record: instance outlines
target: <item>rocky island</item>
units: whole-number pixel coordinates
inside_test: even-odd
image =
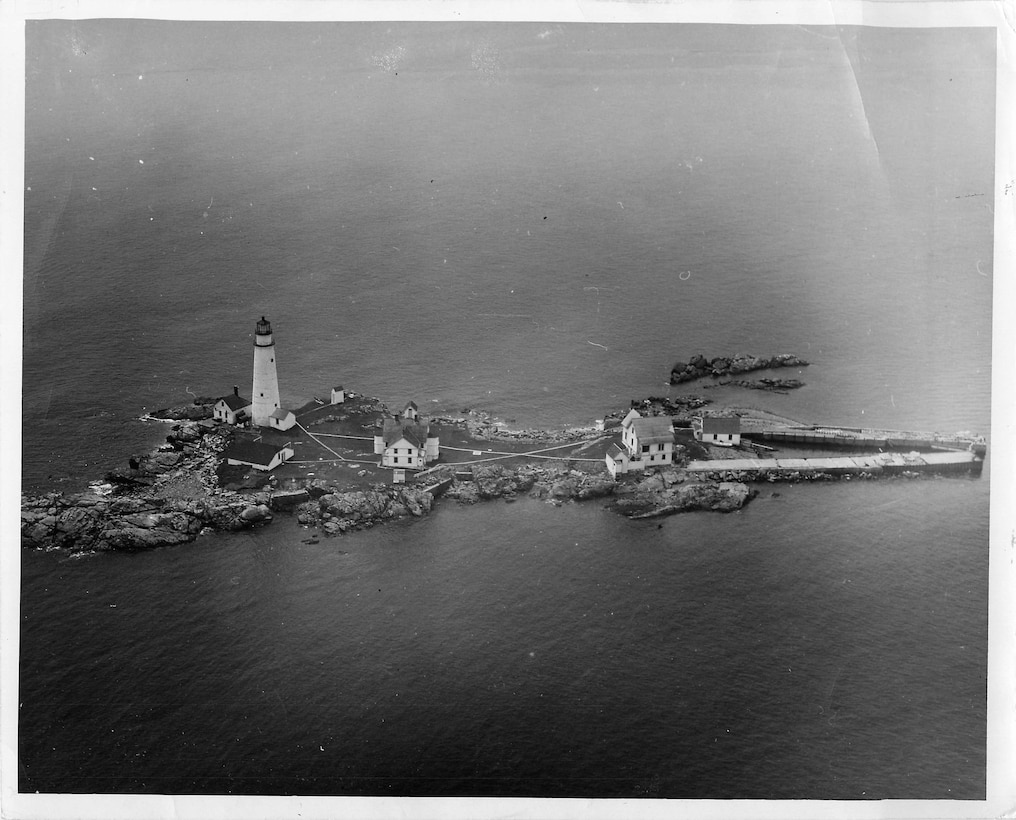
[[[105,474],[103,482],[84,492],[22,496],[21,533],[23,547],[56,548],[79,552],[118,550],[134,551],[186,543],[211,530],[232,531],[266,525],[280,516],[329,536],[370,527],[386,521],[430,514],[438,497],[465,504],[528,497],[556,504],[603,499],[618,513],[636,518],[694,510],[732,511],[741,508],[753,494],[743,482],[694,480],[677,465],[663,472],[618,483],[605,473],[600,459],[573,460],[566,455],[537,462],[520,453],[513,463],[441,464],[407,484],[390,484],[377,480],[376,470],[363,469],[333,478],[279,476],[227,467],[220,456],[237,434],[234,426],[211,419],[213,399],[199,396],[193,404],[156,411],[148,418],[173,422],[164,445],[149,453],[130,456],[125,466]],[[557,431],[509,430],[488,414],[467,410],[463,416],[440,419],[447,429],[458,430],[465,444],[478,447],[485,443],[575,445],[573,453],[609,442],[610,434],[590,426]],[[385,409],[379,400],[351,394],[357,400],[340,414],[308,420],[310,428],[340,422],[350,429],[363,428]],[[674,411],[705,405],[706,401],[691,399],[664,408]]]
[[[280,410],[268,419],[288,420],[288,427],[254,423],[257,446],[290,452],[295,458],[255,470],[258,463],[232,459],[235,443],[249,440],[250,419],[226,419],[227,399],[242,403],[234,387],[234,397],[196,397],[191,404],[156,411],[142,418],[171,425],[165,443],[151,452],[134,455],[85,492],[21,495],[21,539],[24,547],[82,552],[119,550],[134,551],[186,543],[209,531],[232,531],[263,526],[280,517],[330,537],[385,522],[430,514],[438,497],[463,504],[528,497],[556,505],[599,500],[616,513],[638,520],[689,511],[736,512],[757,494],[757,483],[893,475],[916,477],[922,470],[979,469],[985,447],[984,438],[808,426],[761,411],[730,407],[704,415],[710,400],[693,394],[632,399],[629,408],[609,413],[598,424],[555,431],[513,428],[484,411],[463,408],[460,415],[431,418],[427,424],[440,428],[441,456],[429,469],[399,470],[378,460],[380,430],[398,419],[379,399],[335,388],[332,403],[316,398],[295,411]],[[742,354],[708,360],[701,356],[675,364],[670,381],[680,383],[707,376],[716,378],[763,369],[806,366],[807,362],[787,353],[768,358]],[[773,444],[812,448],[875,448],[875,454],[842,458],[772,458]],[[756,384],[737,379],[719,383],[773,390],[801,387],[798,380],[760,379]],[[663,443],[643,447],[632,437],[641,431]],[[915,446],[930,451],[951,450],[918,456]],[[627,436],[626,451],[617,444]]]

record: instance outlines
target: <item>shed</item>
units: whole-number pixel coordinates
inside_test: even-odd
[[[333,405],[345,403],[345,392],[342,385],[339,385],[332,388],[331,392],[330,403]]]
[[[295,414],[291,411],[280,407],[275,409],[269,417],[269,425],[274,428],[283,431],[291,429],[296,423],[296,419]]]
[[[605,457],[606,466],[612,477],[616,479],[618,474],[623,474],[629,471],[630,465],[630,457],[626,450],[615,443],[610,446],[607,451]]]
[[[696,419],[693,423],[695,438],[699,441],[727,446],[732,446],[740,443],[740,417],[705,417],[701,419]]]

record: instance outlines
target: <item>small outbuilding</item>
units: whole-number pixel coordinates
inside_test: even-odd
[[[331,392],[330,403],[333,405],[342,404],[345,400],[345,391],[342,385],[337,386],[332,388]]]
[[[630,458],[626,450],[615,443],[610,446],[607,451],[605,457],[606,466],[612,477],[616,479],[617,475],[627,473],[630,468]]]
[[[403,415],[405,418],[415,422],[419,419],[419,410],[417,404],[412,401],[408,401],[403,410]]]
[[[234,392],[218,399],[213,407],[213,418],[231,424],[239,424],[249,420],[251,415],[252,401],[239,395],[238,386],[234,386]]]
[[[282,431],[290,430],[296,423],[296,418],[293,412],[280,407],[275,410],[269,417],[269,426]]]
[[[707,417],[694,419],[692,423],[695,439],[704,443],[715,444],[721,446],[735,446],[740,444],[741,433],[740,428],[740,417]]]
[[[236,441],[229,445],[222,455],[230,466],[242,465],[249,466],[262,471],[270,471],[292,458],[294,453],[291,442],[281,445],[274,445],[259,441]]]

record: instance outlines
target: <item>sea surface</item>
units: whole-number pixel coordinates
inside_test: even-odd
[[[23,491],[77,490],[165,437],[165,425],[138,420],[146,411],[250,386],[253,324],[263,314],[273,322],[283,403],[295,405],[341,384],[398,406],[411,399],[436,414],[479,408],[524,427],[585,425],[641,396],[694,393],[807,421],[990,434],[995,37],[992,30],[544,24],[245,24],[99,20],[28,22],[25,207]],[[989,470],[979,477],[766,487],[743,511],[631,523],[592,504],[555,507],[528,500],[468,507],[441,502],[430,517],[318,542],[292,521],[134,556],[23,552],[19,769],[20,791],[749,798],[984,798]],[[741,352],[802,355],[807,386],[789,395],[665,383],[673,360]]]

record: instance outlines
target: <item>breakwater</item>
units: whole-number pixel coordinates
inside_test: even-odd
[[[806,426],[790,428],[753,428],[749,419],[741,433],[744,438],[769,442],[823,447],[859,449],[864,448],[895,449],[934,449],[967,450],[984,457],[986,450],[986,443],[983,437],[966,434],[944,435],[930,432],[884,431],[862,428],[855,428],[820,426]]]
[[[743,480],[781,480],[826,474],[831,477],[857,475],[872,477],[884,474],[963,472],[980,472],[984,460],[971,451],[951,451],[930,453],[882,453],[841,457],[813,458],[779,458],[763,459],[751,458],[690,461],[685,468],[690,474],[717,479],[723,477],[736,476]]]

